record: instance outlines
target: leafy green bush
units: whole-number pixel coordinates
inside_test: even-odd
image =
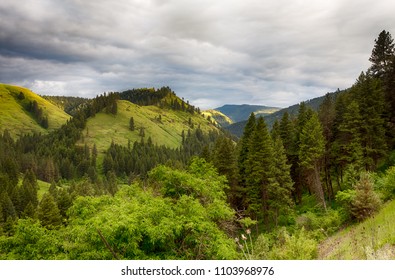
[[[393,166],[386,170],[386,171],[384,175],[376,179],[376,183],[377,189],[381,194],[384,201],[390,200],[395,198],[395,166]]]
[[[328,209],[327,211],[323,212],[315,213],[311,212],[307,212],[297,217],[296,224],[299,229],[303,229],[310,232],[317,239],[321,239],[329,235],[334,233],[340,226],[344,220],[340,212],[332,209]]]
[[[318,244],[316,240],[309,236],[308,232],[303,228],[294,232],[292,235],[284,228],[284,229],[280,231],[278,237],[278,241],[271,250],[269,254],[269,259],[286,260],[306,260],[315,259],[317,256],[318,248]]]

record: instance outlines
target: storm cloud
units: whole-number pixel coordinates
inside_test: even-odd
[[[210,108],[226,104],[260,104],[283,107],[333,91],[351,86],[361,71],[369,67],[369,58],[376,37],[384,29],[394,35],[395,19],[392,14],[395,9],[395,1],[351,0],[347,1],[287,0],[195,0],[150,0],[87,1],[79,0],[2,0],[0,4],[0,82],[25,86],[40,94],[85,96],[92,97],[103,92],[124,90],[132,88],[169,86],[178,94],[201,108]]]

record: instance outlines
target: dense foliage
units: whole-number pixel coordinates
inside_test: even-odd
[[[180,99],[167,86],[160,89],[135,89],[119,93],[103,94],[89,101],[75,100],[69,104],[73,109],[73,117],[59,129],[46,135],[28,133],[14,140],[6,129],[0,136],[0,259],[228,259],[245,258],[306,259],[317,258],[317,243],[334,232],[345,223],[359,222],[374,215],[380,207],[380,203],[394,198],[394,160],[390,153],[395,147],[394,95],[395,71],[394,45],[390,33],[383,31],[377,39],[370,60],[373,66],[361,74],[350,89],[325,96],[316,112],[305,103],[299,104],[296,116],[284,113],[270,131],[264,119],[251,114],[237,143],[223,132],[205,132],[189,118],[188,129],[181,132],[181,146],[174,148],[154,144],[149,134],[141,126],[139,133],[140,140],[124,146],[113,141],[106,150],[98,151],[96,146],[89,146],[80,141],[88,119],[101,112],[112,116],[118,114],[118,99],[127,100],[142,106],[157,106],[159,112],[162,108],[186,112],[188,116],[199,113],[199,109]],[[127,128],[130,134],[137,128],[133,117],[128,118]],[[40,116],[40,108],[33,102],[27,110]],[[42,188],[43,181],[48,184],[47,190]],[[162,122],[160,113],[155,121]]]

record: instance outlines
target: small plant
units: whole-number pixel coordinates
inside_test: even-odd
[[[240,236],[242,241],[242,243],[240,242],[240,238],[238,237],[235,238],[235,242],[236,242],[239,248],[242,252],[246,260],[251,260],[253,255],[254,255],[254,251],[252,239],[251,235],[251,231],[250,229],[246,229],[245,235],[244,233]],[[250,241],[250,246],[247,242],[247,239],[251,240]],[[243,242],[244,244],[244,245],[242,244]],[[246,237],[248,236],[249,238]]]

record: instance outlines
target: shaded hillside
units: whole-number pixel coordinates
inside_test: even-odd
[[[42,97],[58,107],[70,115],[75,115],[78,110],[91,99],[78,97],[68,96],[42,96]]]
[[[280,110],[280,108],[264,106],[262,105],[252,105],[245,104],[241,105],[225,105],[221,107],[214,109],[215,110],[220,112],[224,114],[230,118],[234,123],[242,121],[247,120],[251,113],[253,112],[257,115],[261,115],[263,116],[271,114],[279,110]]]
[[[285,112],[289,113],[291,117],[295,117],[298,113],[300,104],[296,104],[291,106],[277,111],[271,114],[264,116],[265,121],[270,129],[276,120],[280,120]],[[244,128],[247,122],[248,121],[241,121],[230,125],[225,128],[228,131],[235,136],[239,137],[243,134]],[[325,96],[320,97],[316,98],[305,101],[306,105],[310,107],[315,110],[317,110],[323,101]],[[329,95],[335,97],[340,91],[336,91],[338,92],[329,93]]]
[[[18,136],[29,133],[46,133],[50,130],[58,128],[68,120],[71,117],[61,109],[28,89],[12,85],[0,84],[0,109],[1,113],[0,118],[0,132],[1,132],[8,128],[12,136]]]

